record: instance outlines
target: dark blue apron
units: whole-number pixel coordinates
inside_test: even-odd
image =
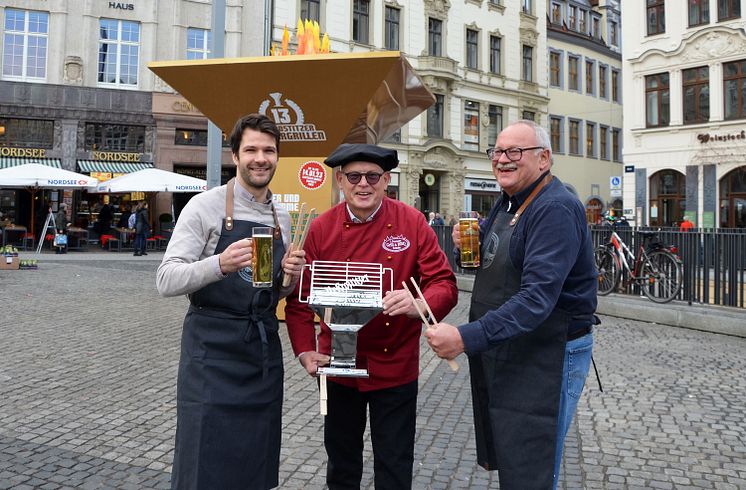
[[[535,330],[510,339],[483,353],[469,356],[478,464],[488,470],[498,470],[501,490],[552,489],[562,371],[569,315],[556,310]],[[491,310],[497,309],[521,289],[521,271],[515,268],[510,259],[509,248],[515,227],[510,224],[513,215],[500,211],[490,229],[486,231],[481,251],[482,265],[476,276],[472,296],[469,321],[475,321]]]
[[[191,305],[184,321],[177,387],[177,426],[172,481],[172,489],[227,490],[265,489],[277,487],[281,434],[281,415],[283,396],[283,366],[276,311],[282,274],[280,263],[284,252],[282,238],[273,240],[274,277],[272,289],[255,289],[243,276],[250,278],[250,271],[241,271],[209,285],[190,295]],[[220,253],[237,240],[251,236],[252,227],[266,224],[234,220],[232,229],[223,228],[215,253]]]

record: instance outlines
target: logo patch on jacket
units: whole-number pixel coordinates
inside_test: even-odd
[[[410,246],[410,241],[403,235],[398,235],[396,236],[388,236],[384,239],[382,244],[382,248],[387,251],[396,253],[406,251]]]

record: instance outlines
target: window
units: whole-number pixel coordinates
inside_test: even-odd
[[[587,30],[587,12],[583,9],[579,10],[578,21],[578,32],[585,34]]]
[[[620,102],[619,82],[619,78],[620,74],[619,70],[613,69],[611,71],[611,93],[612,101],[616,102]]]
[[[572,30],[576,30],[577,28],[577,8],[573,6],[570,6],[568,10],[568,28]]]
[[[589,95],[593,95],[595,92],[595,62],[586,60],[585,65],[586,73],[585,71],[586,85],[586,93]]]
[[[384,142],[389,143],[401,143],[402,139],[402,133],[401,128],[399,128],[392,134],[389,137],[385,138]]]
[[[0,118],[0,128],[4,128],[0,133],[0,147],[7,147],[9,146],[31,148],[41,148],[50,149],[54,147],[54,121],[50,120],[22,119],[8,118]]]
[[[188,28],[187,33],[187,60],[200,59],[207,59],[211,51],[212,41],[211,31],[209,30],[194,28]]]
[[[552,3],[551,8],[551,22],[554,24],[560,25],[562,21],[562,16],[561,5],[557,3]]]
[[[2,73],[4,77],[26,79],[24,78],[42,79],[46,78],[47,49],[49,14],[45,12],[28,11],[6,8],[5,13],[3,53],[3,64]]]
[[[177,145],[196,146],[207,146],[208,142],[208,130],[184,129],[175,129],[175,139],[174,143]],[[230,142],[224,132],[222,146],[225,147],[230,147]]]
[[[586,125],[586,156],[590,158],[595,158],[596,154],[595,143],[595,123],[587,122]]]
[[[718,21],[728,20],[740,17],[740,0],[718,0]]]
[[[580,155],[580,121],[574,120],[569,120],[569,154]]]
[[[618,33],[618,26],[616,22],[612,21],[610,21],[609,26],[609,36],[610,44],[613,46],[618,46],[619,44]]]
[[[123,86],[137,86],[138,80],[139,56],[140,26],[137,22],[109,19],[100,19],[100,35],[98,57],[98,83],[111,84]]]
[[[608,160],[608,127],[604,126],[599,127],[600,132],[599,137],[600,148],[600,152],[599,156],[601,159]]]
[[[315,21],[320,23],[320,0],[301,0],[300,7],[300,19],[305,20]]]
[[[647,35],[653,35],[663,33],[665,32],[665,0],[647,0]]]
[[[604,65],[599,65],[598,73],[599,81],[599,97],[604,98],[608,98],[607,87],[607,67]]]
[[[579,65],[579,58],[576,56],[568,55],[568,88],[571,90],[579,90],[579,75],[578,71]]]
[[[612,160],[616,162],[621,162],[620,141],[620,129],[616,128],[612,128],[611,135],[612,133]]]
[[[479,151],[479,103],[471,101],[465,101],[464,108],[463,148],[467,150]]]
[[[561,86],[561,57],[560,53],[552,51],[549,55],[550,59],[550,86],[559,87]]]
[[[429,54],[432,56],[442,56],[442,21],[437,19],[429,18],[428,25],[428,36]]]
[[[688,13],[688,19],[689,27],[691,27],[709,23],[709,0],[688,0],[689,4]]]
[[[353,41],[366,44],[369,42],[369,6],[370,8],[369,0],[353,0]]]
[[[144,152],[145,130],[145,126],[134,126],[107,124],[89,123],[85,123],[85,150],[92,150],[122,151],[137,152]]]
[[[442,138],[443,136],[443,124],[444,116],[443,118],[444,104],[444,96],[440,94],[435,94],[436,102],[427,109],[427,133],[429,137]]]
[[[488,111],[489,122],[487,140],[488,145],[494,145],[499,132],[501,132],[503,128],[503,107],[489,104]]]
[[[562,118],[558,117],[550,116],[550,143],[554,152],[560,153],[563,151],[562,146]]]
[[[668,126],[670,106],[669,99],[670,95],[669,90],[669,75],[665,73],[645,77],[646,81],[646,127],[655,127]]]
[[[522,112],[522,119],[531,121],[535,121],[535,112],[526,110],[525,110],[523,111]]]
[[[496,36],[490,36],[490,72],[496,74],[501,74],[501,38]]]
[[[478,69],[478,54],[479,50],[478,43],[478,32],[474,30],[468,29],[466,31],[466,62],[467,68],[474,69]]]
[[[385,35],[384,44],[387,50],[391,50],[398,51],[400,44],[400,9],[387,6],[385,8]]]
[[[600,28],[600,20],[599,18],[594,16],[592,20],[591,29],[591,36],[597,39],[600,39],[601,35]]]
[[[709,71],[707,66],[682,70],[683,114],[683,120],[684,124],[691,124],[705,122],[709,121]]]
[[[521,0],[522,10],[522,12],[528,14],[532,14],[533,10],[532,5],[532,0]]]
[[[533,46],[523,45],[522,48],[522,80],[530,82],[534,81],[533,80]]]
[[[724,92],[724,115],[725,119],[731,119],[746,118],[746,59],[734,62],[723,64]]]

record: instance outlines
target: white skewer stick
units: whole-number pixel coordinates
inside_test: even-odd
[[[405,290],[406,290],[423,322],[427,328],[431,328],[429,323],[424,313],[418,305],[416,300],[407,286],[406,282],[401,282]],[[428,311],[432,320],[436,322],[436,320],[429,306],[421,292],[416,284],[412,278],[412,281],[415,285],[420,296]],[[459,372],[459,366],[454,359],[443,359],[446,360],[449,366],[453,372]]]
[[[305,240],[305,237],[302,237],[306,203],[304,201],[301,205],[294,228],[293,238],[290,244],[289,249],[290,253],[291,253],[302,248],[302,244],[300,244],[301,239]],[[292,275],[285,273],[283,277],[282,287],[288,287],[292,280]]]

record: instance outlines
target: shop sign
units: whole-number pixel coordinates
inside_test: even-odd
[[[140,162],[143,154],[141,153],[115,152],[92,151],[92,160],[98,160],[120,162]]]
[[[431,186],[435,184],[435,176],[432,174],[429,173],[424,176],[424,181],[427,186]]]
[[[181,99],[173,102],[171,106],[174,112],[188,113],[189,112],[200,113],[200,111],[192,104],[185,100]]]
[[[133,4],[129,4],[118,2],[109,1],[108,3],[108,7],[111,8],[123,10],[130,10],[130,11],[134,10],[134,6]]]
[[[718,141],[725,141],[746,140],[746,130],[742,130],[738,133],[718,134],[711,134],[705,133],[697,134],[697,138],[701,144]]]
[[[465,184],[467,191],[480,191],[495,192],[499,192],[500,190],[499,186],[495,180],[470,179],[466,179]]]
[[[32,148],[22,148],[4,147],[0,147],[0,156],[5,157],[14,157],[37,158],[46,158],[46,149]]]

